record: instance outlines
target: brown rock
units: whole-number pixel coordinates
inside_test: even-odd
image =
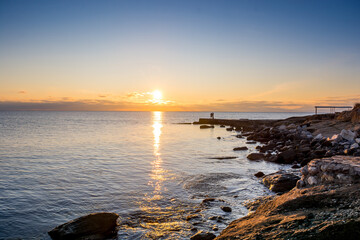
[[[200,129],[204,129],[213,128],[215,127],[212,125],[202,125],[201,124]]]
[[[200,231],[198,232],[194,235],[190,237],[190,240],[211,240],[215,238],[216,237],[213,233]]]
[[[246,157],[250,160],[259,160],[264,159],[265,155],[262,153],[251,153]]]
[[[232,212],[232,209],[230,207],[226,206],[221,206],[220,208],[225,212]]]
[[[260,178],[264,176],[265,174],[264,173],[260,171],[261,172],[257,172],[257,173],[253,175],[256,176],[258,178]]]
[[[271,191],[278,192],[286,192],[290,190],[296,186],[296,182],[300,179],[299,177],[293,174],[287,173],[283,171],[280,171],[275,173],[267,175],[263,177],[263,181],[264,185],[268,187]]]
[[[267,202],[258,207],[254,213],[240,219],[234,221],[215,239],[220,240],[240,239],[244,240],[261,239],[265,240],[282,239],[304,239],[316,240],[343,239],[352,240],[359,239],[360,231],[360,219],[359,215],[360,207],[359,203],[360,195],[360,184],[350,185],[329,187],[319,186],[303,189],[294,189]]]
[[[116,235],[115,227],[117,226],[117,221],[118,215],[115,213],[99,212],[101,213],[95,213],[84,216],[81,217],[58,226],[52,230],[48,232],[48,233],[53,240],[64,240],[87,239],[93,239],[91,240],[99,239],[103,239],[109,236]]]
[[[215,198],[207,198],[203,200],[202,203],[205,203],[203,204],[210,202],[212,202],[216,200]]]
[[[286,150],[278,155],[277,160],[277,162],[282,163],[292,163],[295,159],[296,161],[296,153],[293,149],[289,149],[287,150]]]
[[[244,146],[242,147],[237,147],[232,150],[234,151],[243,151],[248,150],[248,147]]]

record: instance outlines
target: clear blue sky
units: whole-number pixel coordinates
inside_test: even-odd
[[[257,103],[266,101],[274,105],[269,110],[294,106],[301,111],[313,104],[332,103],[351,104],[359,97],[360,85],[360,1],[210,1],[64,1],[12,1],[0,1],[0,100],[5,104],[12,102],[71,101],[82,102],[91,100],[98,101],[98,95],[120,106],[129,102],[129,106],[120,109],[141,109],[142,102],[137,99],[127,99],[128,94],[136,92],[142,94],[159,88],[172,107],[187,106],[184,110],[211,109],[207,106],[217,106],[219,110],[246,110],[246,103],[254,104],[253,110],[268,110],[257,108]]]

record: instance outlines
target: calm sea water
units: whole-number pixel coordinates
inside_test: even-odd
[[[208,117],[210,113],[202,112],[0,112],[0,239],[49,239],[47,232],[57,225],[89,213],[103,211],[115,212],[121,215],[118,239],[187,239],[192,233],[191,228],[210,230],[215,225],[219,226],[216,235],[231,221],[247,214],[246,209],[240,204],[246,200],[269,193],[253,175],[258,171],[269,173],[288,167],[264,162],[251,162],[246,159],[246,154],[255,151],[256,145],[248,145],[249,150],[244,152],[233,152],[232,148],[245,145],[245,139],[234,138],[235,132],[229,132],[217,126],[213,129],[201,129],[196,125],[175,124],[196,121],[200,117]],[[215,113],[216,118],[280,119],[293,116],[308,115],[305,113]],[[200,204],[205,197],[214,197],[221,200],[205,207]],[[226,213],[219,209],[221,205],[232,206],[232,213]],[[238,158],[229,160],[217,160],[212,157],[233,156]],[[187,221],[185,217],[195,212],[201,217]],[[220,222],[209,220],[210,216],[221,216],[225,219]]]

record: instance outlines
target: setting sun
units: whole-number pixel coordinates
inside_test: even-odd
[[[160,101],[162,99],[162,95],[161,91],[157,90],[156,90],[152,92],[154,102],[155,101]]]

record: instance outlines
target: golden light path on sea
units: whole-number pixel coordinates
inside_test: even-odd
[[[169,234],[176,232],[179,234],[182,230],[186,230],[189,224],[182,219],[184,212],[183,208],[175,204],[174,199],[168,199],[163,195],[167,190],[164,186],[164,182],[174,178],[174,175],[163,167],[163,160],[161,156],[161,137],[163,125],[163,112],[155,111],[157,112],[152,112],[153,144],[153,152],[154,158],[152,162],[152,169],[150,173],[150,178],[148,185],[153,187],[153,191],[145,196],[143,200],[140,204],[140,208],[143,212],[143,217],[139,225],[147,230],[145,237],[151,239],[158,239],[166,235],[172,239]]]

